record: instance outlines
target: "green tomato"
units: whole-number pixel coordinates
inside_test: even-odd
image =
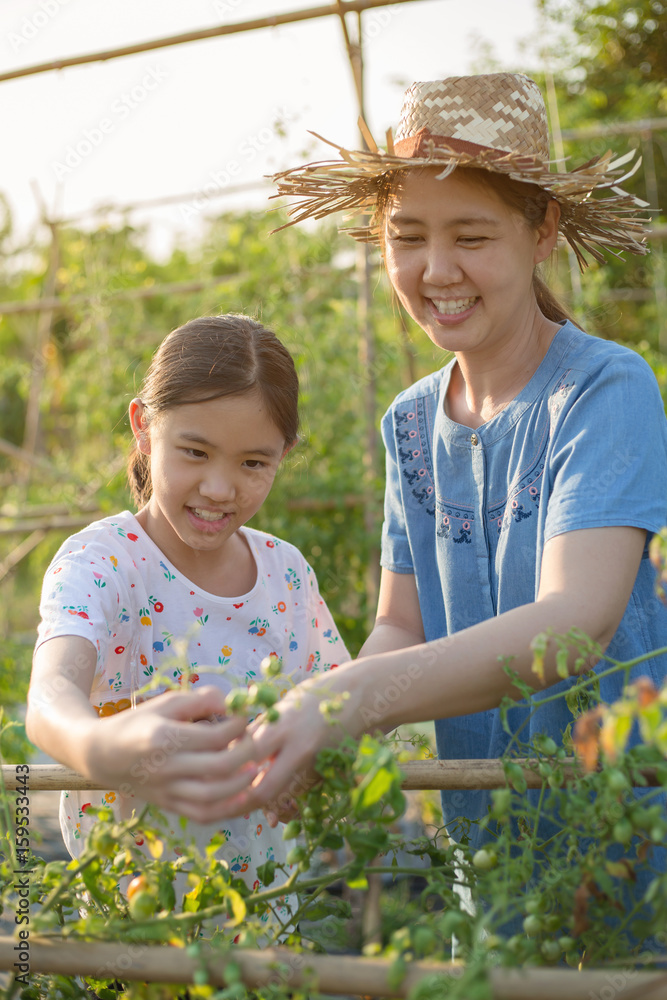
[[[523,920],[523,926],[525,933],[529,936],[534,936],[540,933],[542,929],[542,920],[535,914],[530,914]]]
[[[128,905],[129,913],[134,920],[140,921],[149,918],[154,915],[156,907],[156,901],[152,893],[142,890],[135,893],[129,901]]]
[[[497,789],[492,792],[492,800],[493,804],[492,811],[493,818],[501,818],[507,815],[511,806],[511,791],[506,787],[501,789]]]
[[[286,859],[287,864],[291,865],[298,864],[306,859],[306,850],[301,846],[296,846],[288,852]]]
[[[282,671],[282,662],[280,658],[270,656],[264,658],[260,664],[260,668],[264,676],[271,677],[279,676]]]
[[[634,831],[632,822],[628,818],[623,818],[614,824],[612,835],[614,840],[623,844],[627,844],[632,838]]]
[[[609,788],[614,792],[620,793],[628,789],[629,785],[628,781],[624,774],[619,769],[611,769],[606,773],[606,778]]]
[[[493,869],[497,863],[497,857],[495,852],[485,849],[479,849],[473,856],[472,860],[473,866],[482,871]]]
[[[418,925],[412,932],[412,946],[418,955],[425,955],[432,951],[435,946],[436,941],[435,932],[430,928],[423,925]]]
[[[235,714],[243,714],[247,713],[248,699],[247,691],[237,689],[230,692],[225,699],[225,706],[230,713]]]
[[[544,739],[540,741],[540,748],[544,754],[548,756],[552,756],[556,754],[558,748],[557,745],[553,739],[549,737],[545,737]]]
[[[94,829],[92,832],[91,845],[98,854],[103,857],[109,858],[117,852],[118,845],[116,840],[108,830],[103,830]]]
[[[294,819],[288,822],[285,826],[282,835],[282,840],[288,840],[296,838],[301,831],[301,824],[298,820]]]
[[[262,683],[249,685],[248,693],[249,701],[256,706],[262,706],[266,708],[272,707],[278,700],[278,694],[269,684]]]
[[[540,949],[542,954],[547,961],[552,962],[557,961],[561,954],[561,949],[557,941],[548,940],[543,942]]]
[[[558,943],[561,949],[566,952],[571,951],[575,944],[574,940],[571,936],[567,935],[563,935],[558,939]]]

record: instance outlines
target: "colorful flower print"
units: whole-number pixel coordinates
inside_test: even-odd
[[[159,565],[163,568],[165,578],[170,582],[177,578],[171,572],[164,562],[160,561]]]
[[[163,652],[167,647],[171,646],[171,643],[173,636],[171,633],[164,631],[162,632],[163,640],[155,640],[153,644],[153,650],[157,652]]]
[[[139,612],[140,619],[140,623],[144,626],[148,626],[152,625],[152,620],[150,616],[150,608],[141,608]]]
[[[128,613],[126,608],[122,608],[118,615],[118,618],[121,623],[124,623],[130,620],[130,617]]]
[[[272,611],[276,614],[285,612],[287,607],[286,602],[281,601],[272,607]]]
[[[288,590],[296,590],[300,589],[301,582],[299,577],[294,569],[288,568],[288,569],[284,576],[288,586]]]
[[[262,636],[266,633],[266,630],[270,627],[270,623],[266,619],[256,618],[250,623],[250,627],[248,629],[248,633],[253,635]]]
[[[110,791],[105,793],[104,798],[105,802],[109,804],[113,803],[116,799],[116,792]]]
[[[74,616],[78,616],[88,620],[89,616],[87,609],[87,606],[63,606],[63,610],[65,610],[70,614]]]
[[[109,679],[108,682],[109,687],[113,690],[116,691],[120,690],[122,686],[122,682],[120,673],[118,670],[113,677]]]
[[[203,612],[204,608],[198,607],[193,609],[193,613],[199,624],[203,626],[208,620],[209,615],[204,615]]]
[[[252,670],[247,670],[245,674],[245,681],[247,685],[253,682],[256,677],[256,672]]]
[[[112,555],[108,558],[113,567],[114,571],[117,571],[118,561],[116,557]]]
[[[97,712],[100,717],[106,717],[117,714],[130,708],[131,706],[131,701],[127,698],[122,698],[115,702],[106,702],[99,706],[95,706]]]
[[[157,613],[162,613],[164,609],[163,603],[158,600],[152,595],[149,598],[149,603],[153,609]]]
[[[106,587],[106,583],[103,579],[103,574],[93,571],[94,582],[97,587],[101,589]]]

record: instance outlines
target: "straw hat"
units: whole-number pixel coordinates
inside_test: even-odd
[[[605,259],[599,248],[643,254],[649,251],[644,242],[647,218],[637,216],[637,210],[647,208],[647,204],[618,187],[640,167],[641,159],[624,172],[634,157],[634,151],[612,161],[611,151],[568,172],[550,171],[547,117],[541,92],[535,82],[520,74],[497,73],[412,84],[406,93],[395,138],[388,130],[386,152],[380,151],[363,121],[359,123],[369,148],[365,151],[350,151],[331,142],[341,159],[312,163],[275,174],[278,195],[299,198],[288,209],[292,225],[307,218],[321,218],[338,211],[375,215],[379,200],[391,190],[397,171],[432,166],[443,167],[439,177],[445,178],[457,167],[480,168],[538,186],[559,202],[561,212],[559,231],[572,247],[582,270],[587,264],[584,251],[603,263]],[[344,230],[358,240],[380,244],[379,225],[375,216],[367,225]],[[593,191],[610,192],[603,197],[593,197]]]

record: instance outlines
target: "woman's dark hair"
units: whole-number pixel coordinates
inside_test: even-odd
[[[271,419],[282,433],[288,446],[295,441],[298,431],[298,378],[292,357],[274,333],[257,322],[242,315],[230,314],[195,319],[172,331],[164,340],[154,355],[141,387],[140,394],[148,423],[161,413],[179,406],[257,391],[267,409]],[[145,506],[151,495],[150,458],[139,451],[136,441],[128,462],[128,480],[133,498],[138,507]]]
[[[551,196],[538,185],[516,181],[506,175],[484,169],[483,168],[459,168],[461,175],[475,183],[493,190],[509,208],[521,214],[528,225],[533,229],[538,229],[544,221]],[[556,322],[568,320],[578,326],[577,322],[550,289],[536,268],[533,273],[533,290],[540,310],[547,319]],[[400,184],[401,176],[406,171],[399,171],[392,176],[388,176],[379,189],[374,224],[380,224],[381,239],[383,239],[383,228],[382,223],[390,200]]]

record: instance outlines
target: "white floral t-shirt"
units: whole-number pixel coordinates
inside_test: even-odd
[[[96,522],[69,538],[61,547],[48,568],[43,585],[37,646],[55,636],[75,635],[88,638],[97,650],[97,667],[89,700],[102,717],[130,708],[138,691],[157,674],[177,683],[212,684],[226,691],[261,679],[261,660],[272,653],[283,660],[283,672],[294,684],[319,671],[325,671],[350,657],[319,591],[313,570],[295,546],[270,535],[247,527],[241,529],[257,564],[257,581],[250,592],[236,597],[220,597],[202,590],[173,567],[128,510]],[[216,854],[251,886],[261,887],[255,868],[271,858],[283,863],[292,844],[282,840],[282,824],[272,831],[261,811],[238,819],[204,826],[188,824],[202,849],[218,831],[226,841]],[[74,858],[81,853],[83,840],[92,823],[86,808],[110,803],[119,817],[130,816],[138,801],[119,792],[70,791],[62,794],[60,817],[65,844]],[[160,764],[143,761],[133,778],[150,782],[151,768]]]

